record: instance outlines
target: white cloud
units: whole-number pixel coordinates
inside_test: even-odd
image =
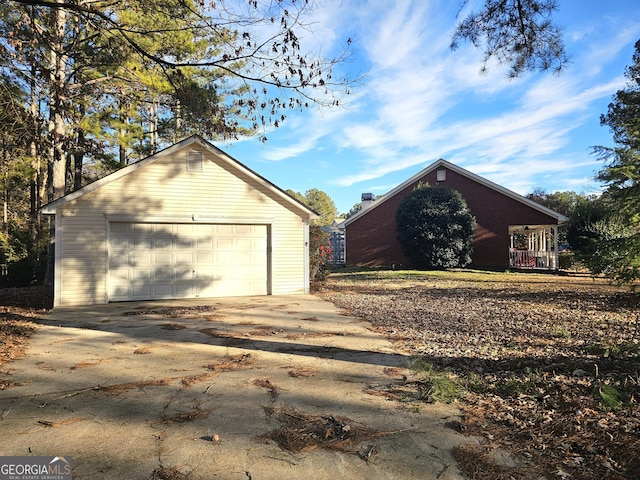
[[[529,73],[516,80],[507,79],[506,68],[490,63],[487,75],[481,75],[482,51],[466,44],[452,53],[449,45],[459,3],[445,0],[325,0],[313,13],[313,35],[305,35],[305,41],[323,51],[335,51],[347,37],[353,38],[354,62],[346,67],[353,71],[369,71],[368,76],[346,109],[295,113],[270,138],[277,139],[261,152],[261,157],[273,161],[297,161],[322,149],[322,162],[327,162],[326,184],[353,190],[356,184],[376,185],[363,188],[376,192],[388,191],[397,185],[390,178],[408,178],[425,166],[442,157],[520,193],[550,184],[559,189],[592,188],[591,174],[600,167],[589,153],[589,146],[598,143],[592,132],[612,95],[625,84],[623,69],[631,60],[629,53],[640,34],[640,10],[628,8],[638,0],[619,0],[622,6],[597,2],[573,2],[562,14],[566,16],[567,44],[574,61],[561,75]],[[601,15],[600,10],[616,10],[617,19]],[[333,156],[340,156],[340,165],[331,164]],[[628,56],[621,65],[622,54]]]

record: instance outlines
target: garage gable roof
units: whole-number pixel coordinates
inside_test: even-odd
[[[146,158],[122,168],[50,203],[41,208],[41,214],[54,215],[57,209],[81,197],[169,155],[189,146],[196,145],[203,147],[212,154],[215,158],[229,166],[233,169],[248,176],[260,184],[274,197],[282,200],[301,216],[310,220],[319,218],[318,214],[277,186],[198,135],[193,135]]]
[[[443,167],[455,172],[497,192],[543,213],[555,219],[560,223],[567,222],[569,218],[544,206],[536,202],[499,185],[443,159],[439,159],[387,193],[379,200],[374,201],[370,206],[345,220],[343,226],[347,226],[354,221],[370,212],[387,200],[393,197],[414,183],[418,182],[421,178],[439,168]]]

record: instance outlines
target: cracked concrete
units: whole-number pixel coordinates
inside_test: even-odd
[[[0,391],[0,455],[45,455],[72,456],[74,479],[147,479],[151,478],[228,479],[428,479],[461,480],[451,451],[457,444],[475,442],[446,426],[457,419],[460,412],[452,405],[426,405],[414,409],[382,396],[365,393],[368,388],[402,381],[409,358],[393,349],[389,341],[367,328],[369,323],[346,315],[330,303],[311,295],[298,295],[114,304],[99,306],[58,309],[48,314],[32,338],[26,357],[4,365],[0,376],[21,385]],[[285,407],[309,415],[337,416],[385,434],[339,452],[310,447],[295,453],[282,449],[266,435],[280,426],[278,419],[265,413],[267,409]]]

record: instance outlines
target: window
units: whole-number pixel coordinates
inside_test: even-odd
[[[187,166],[187,171],[203,171],[203,156],[202,152],[195,151],[191,151],[188,153]]]
[[[446,180],[446,171],[445,169],[441,169],[436,171],[436,181],[441,182]]]

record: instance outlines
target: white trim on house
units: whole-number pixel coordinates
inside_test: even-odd
[[[157,262],[149,253],[156,247],[131,249],[133,257],[127,259],[132,267],[141,266],[139,271],[129,270],[121,277],[131,279],[140,273],[142,280],[134,285],[117,284],[111,276],[113,266],[110,260],[121,254],[110,244],[113,237],[112,224],[119,223],[146,224],[162,229],[167,225],[188,240],[200,238],[200,225],[245,227],[256,226],[267,232],[266,239],[247,236],[247,240],[262,242],[253,253],[265,251],[266,263],[262,260],[258,267],[266,271],[266,282],[256,276],[251,277],[252,285],[266,285],[266,295],[309,293],[308,238],[308,224],[319,215],[278,187],[198,137],[191,137],[148,158],[124,168],[43,207],[41,213],[55,216],[56,229],[54,307],[106,303],[113,300],[112,293],[117,286],[120,292],[135,286],[165,286],[144,280]],[[203,257],[191,256],[196,269],[192,271],[203,285],[217,271],[208,267],[220,266],[229,282],[217,291],[194,283],[195,295],[230,296],[233,285],[243,285],[228,262],[215,260],[214,265]],[[186,168],[189,153],[197,150],[204,154],[203,170],[191,171]],[[212,239],[218,238],[230,245],[238,238],[212,228]],[[171,246],[172,259],[183,253],[200,253],[196,242],[182,252]],[[250,287],[237,294],[254,294],[258,288]],[[160,289],[148,296],[174,295]],[[122,234],[123,239],[136,241],[135,235]],[[136,255],[151,260],[137,264]],[[140,297],[147,295],[139,288],[133,296]],[[178,293],[182,296],[191,294],[184,289]],[[249,266],[254,268],[258,264],[250,259]],[[183,287],[189,282],[181,282],[179,288]],[[118,293],[117,299],[127,295]],[[244,259],[238,265],[247,265]],[[207,237],[205,227],[201,233]]]
[[[149,216],[127,215],[105,215],[108,222],[143,223],[155,223],[178,224],[244,224],[248,225],[257,224],[270,225],[274,223],[275,219],[271,218],[251,217],[229,217],[205,215],[195,213],[189,216]]]
[[[134,172],[145,166],[191,145],[201,146],[220,159],[231,168],[248,176],[259,184],[273,195],[283,200],[291,207],[307,217],[308,221],[319,218],[319,215],[263,177],[199,136],[194,135],[148,157],[114,172],[82,188],[44,206],[40,210],[42,214],[55,215],[57,209],[124,176]]]
[[[62,292],[61,288],[62,282],[62,231],[63,229],[61,216],[55,215],[55,237],[54,260],[54,306],[59,305],[62,297]]]
[[[412,184],[418,181],[424,176],[440,167],[444,167],[517,201],[549,216],[557,219],[559,223],[563,223],[569,220],[566,216],[554,211],[508,189],[499,185],[443,159],[439,159],[419,172],[384,195],[380,199],[375,201],[366,208],[361,210],[357,213],[344,221],[343,227],[345,227],[360,217],[368,213]]]
[[[106,243],[110,253],[107,265],[107,301],[131,301],[248,295],[267,295],[271,288],[272,280],[269,276],[268,224],[233,224],[118,222],[110,222]],[[177,234],[181,238],[179,242],[173,241]]]
[[[303,227],[304,231],[304,252],[305,258],[310,258],[310,233],[309,224],[305,222]],[[305,294],[310,294],[309,284],[310,286],[310,265],[309,261],[305,262],[304,273]]]

